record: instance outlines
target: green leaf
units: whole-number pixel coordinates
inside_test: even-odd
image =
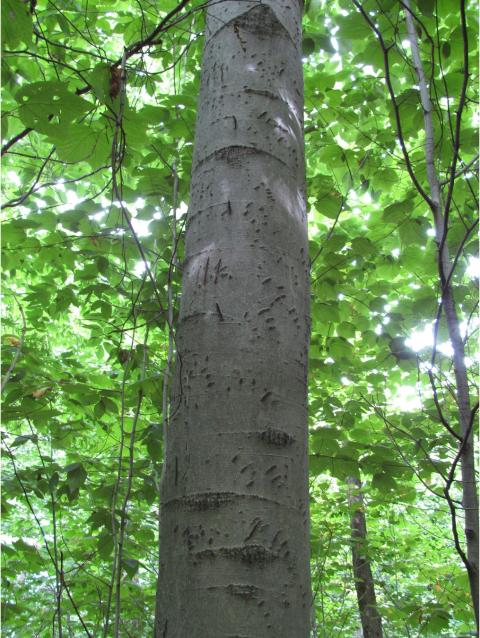
[[[87,473],[82,463],[78,462],[72,464],[65,467],[64,470],[67,474],[67,484],[69,489],[71,493],[75,492],[80,489],[86,481],[87,477]]]
[[[359,237],[352,240],[352,248],[354,252],[362,256],[373,256],[375,253],[375,249],[374,245],[368,238],[364,237]]]
[[[339,31],[337,37],[349,40],[361,40],[367,42],[372,36],[370,29],[363,20],[359,20],[357,14],[353,13],[350,15],[337,17],[336,22],[339,27]]]
[[[396,224],[400,222],[405,220],[408,215],[412,213],[413,209],[413,205],[411,200],[408,199],[401,202],[396,202],[390,205],[385,208],[382,217],[383,221],[387,223]]]
[[[67,162],[73,162],[88,161],[93,167],[97,167],[108,162],[108,158],[111,151],[109,140],[106,129],[100,130],[84,124],[69,124],[71,125],[59,127],[49,135],[51,141],[56,147],[59,158]]]
[[[105,532],[98,536],[98,542],[97,544],[99,556],[104,560],[108,560],[113,552],[114,544],[113,537],[111,533]]]
[[[342,322],[336,328],[338,336],[346,338],[350,338],[355,336],[355,327],[352,323],[346,322]]]
[[[316,205],[320,213],[325,216],[331,219],[336,219],[339,215],[344,201],[340,194],[334,191],[321,197],[317,200]]]
[[[435,0],[416,0],[419,8],[422,14],[428,17],[432,17],[434,15],[435,5]]]
[[[100,63],[90,72],[85,75],[87,82],[92,86],[94,94],[100,102],[106,102],[109,97],[110,75],[110,68],[108,64],[104,63]]]
[[[122,565],[125,571],[130,578],[133,578],[138,571],[140,564],[138,560],[130,558],[123,558],[122,563]]]
[[[29,4],[25,3],[20,0],[2,0],[2,18],[1,22],[2,44],[14,50],[21,42],[28,46],[31,45],[33,29],[32,24],[32,17],[29,11]]]
[[[439,633],[448,628],[450,623],[450,616],[448,610],[441,608],[437,608],[432,611],[428,620],[422,627],[421,634],[431,635],[432,632],[435,635],[439,635]]]
[[[302,40],[302,51],[304,55],[309,55],[314,52],[315,48],[315,40],[311,37],[304,37]]]
[[[22,445],[28,442],[31,442],[36,443],[38,440],[38,436],[34,434],[29,434],[31,435],[21,435],[16,437],[13,442],[12,442],[10,447],[17,447]]]
[[[382,492],[394,491],[398,488],[397,484],[394,478],[389,474],[385,472],[381,472],[376,474],[375,474],[372,480],[372,487]]]

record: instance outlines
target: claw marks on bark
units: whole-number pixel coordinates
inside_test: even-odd
[[[219,276],[223,277],[228,276],[228,272],[224,272],[228,270],[226,266],[222,266],[222,260],[220,257],[215,267],[214,285],[215,284],[217,284]]]
[[[219,321],[223,322],[224,321],[224,317],[222,313],[218,303],[216,303],[216,308],[217,314],[219,318]]]
[[[280,447],[285,447],[294,443],[295,439],[293,436],[282,430],[276,429],[270,427],[259,433],[259,438],[266,443],[272,445]]]
[[[252,529],[244,540],[244,542],[246,542],[250,540],[253,536],[262,523],[262,520],[259,518],[255,518],[253,524]]]
[[[224,279],[225,278],[232,279],[233,277],[230,273],[226,265],[222,264],[222,258],[219,258],[213,269],[213,273],[209,273],[210,261],[210,256],[207,256],[204,267],[199,266],[196,273],[196,284],[198,288],[208,285],[206,284],[213,279],[213,283],[217,284],[220,278]],[[232,207],[229,200],[226,204],[226,209],[222,214],[222,216],[227,214],[232,215]],[[195,316],[200,316],[205,313],[198,312],[188,316],[191,318]],[[187,317],[183,317],[184,321]]]
[[[239,20],[235,20],[233,24],[234,31],[237,38],[244,53],[248,52],[247,51],[245,44],[246,46],[246,41],[241,38],[240,31],[240,24]]]
[[[228,593],[232,596],[238,597],[246,600],[250,600],[258,597],[259,588],[249,584],[229,584],[226,589]]]
[[[209,257],[207,257],[204,273],[203,281],[204,285],[206,285],[208,272],[209,262]]]
[[[176,506],[186,510],[201,511],[217,509],[220,507],[233,501],[237,495],[232,492],[206,492],[193,494],[170,500],[164,503],[164,507],[171,505],[176,505]]]
[[[231,560],[240,562],[251,566],[264,567],[268,564],[279,558],[278,554],[260,544],[253,543],[244,545],[228,547],[218,547],[214,549],[208,549],[197,552],[193,555],[198,559],[213,559],[217,557],[223,557]]]
[[[237,120],[236,116],[232,115],[227,115],[229,116],[225,116],[224,119],[232,119],[233,121],[233,127],[235,131],[237,128]]]
[[[233,211],[232,210],[232,206],[230,201],[229,199],[226,203],[226,207],[224,211],[221,214],[222,217],[226,215],[227,215],[231,216]]]

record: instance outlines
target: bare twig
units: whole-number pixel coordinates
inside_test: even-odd
[[[133,476],[134,450],[137,424],[140,414],[141,406],[144,394],[142,386],[140,387],[131,429],[129,443],[129,452],[127,482],[127,486],[120,512],[120,527],[118,544],[117,561],[116,586],[115,597],[115,612],[114,635],[115,638],[119,637],[121,614],[121,583],[124,543],[125,542],[126,516],[128,505],[130,498]],[[147,354],[147,346],[149,331],[147,326],[143,344],[143,360],[140,375],[140,381],[144,381],[145,375]]]
[[[1,156],[7,153],[9,149],[19,141],[28,135],[34,128],[27,127],[19,133],[12,138],[2,146],[1,152]]]
[[[369,15],[358,0],[352,0],[353,4],[356,6],[375,35],[380,44],[383,54],[384,60],[385,80],[390,96],[394,113],[397,132],[397,138],[400,144],[408,173],[418,192],[432,209],[433,204],[432,200],[420,184],[414,172],[408,151],[406,147],[403,131],[399,106],[394,92],[390,74],[389,51],[391,47],[387,47],[382,35]]]
[[[39,181],[41,176],[51,157],[55,151],[55,147],[53,147],[48,156],[42,164],[39,170],[33,183],[28,190],[28,191],[21,196],[7,202],[1,206],[1,210],[9,207],[14,207],[19,205],[23,203],[34,191]]]
[[[25,338],[26,330],[26,320],[23,308],[17,298],[15,294],[12,294],[19,308],[20,313],[22,318],[22,328],[20,338],[18,344],[17,344],[15,353],[10,365],[6,373],[2,379],[0,391],[3,392],[14,371],[19,359],[21,355],[22,350]]]

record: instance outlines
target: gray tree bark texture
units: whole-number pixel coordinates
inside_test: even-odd
[[[155,621],[157,638],[305,638],[309,636],[310,601],[307,445],[307,361],[309,337],[309,270],[304,183],[303,90],[300,47],[302,6],[300,0],[234,1],[211,2],[208,11],[187,227],[183,285],[176,343],[177,359],[161,501],[159,602]]]
[[[378,611],[376,600],[375,585],[367,550],[367,528],[363,497],[360,480],[354,477],[347,477],[348,499],[351,512],[350,524],[351,528],[352,562],[358,605],[364,638],[383,638],[382,624],[381,617]]]

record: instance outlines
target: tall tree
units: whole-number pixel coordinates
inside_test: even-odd
[[[452,264],[447,241],[449,212],[451,207],[456,174],[460,156],[461,122],[469,79],[468,38],[464,0],[460,4],[461,27],[464,40],[464,76],[456,112],[455,133],[452,129],[453,151],[450,166],[450,175],[446,183],[446,192],[442,192],[441,183],[436,166],[435,138],[432,102],[420,50],[414,15],[409,0],[405,0],[405,15],[413,63],[417,77],[424,116],[425,138],[425,161],[429,191],[424,196],[432,210],[438,253],[439,284],[441,289],[440,318],[443,306],[449,338],[453,352],[453,363],[455,382],[455,401],[458,407],[458,433],[445,422],[451,433],[458,440],[458,451],[446,481],[444,493],[450,507],[455,546],[467,570],[475,615],[478,629],[479,623],[479,508],[476,479],[473,429],[478,403],[472,411],[469,382],[465,358],[465,343],[461,334],[459,314],[451,281],[458,254]],[[458,536],[455,505],[449,491],[454,480],[456,467],[459,462],[461,467],[462,504],[465,520],[464,527],[467,552],[463,551]],[[434,393],[436,388],[431,371],[430,376]],[[467,240],[475,226],[464,235]],[[435,351],[432,360],[432,368],[434,363]]]
[[[378,611],[375,590],[375,586],[367,545],[367,530],[365,510],[361,481],[355,477],[347,477],[348,497],[350,511],[350,518],[352,553],[352,563],[359,610],[364,638],[383,638],[382,624],[381,617]]]
[[[304,187],[303,90],[300,47],[301,35],[301,4],[296,0],[262,3],[238,1],[211,3],[208,12],[187,228],[182,297],[176,342],[177,356],[171,419],[167,433],[165,470],[162,482],[159,599],[156,621],[156,638],[197,636],[252,635],[298,638],[309,636],[310,603],[307,470],[306,384],[309,331],[308,257]]]

